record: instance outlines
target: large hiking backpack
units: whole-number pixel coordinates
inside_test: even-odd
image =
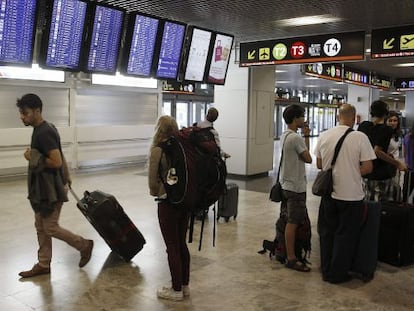
[[[191,214],[191,220],[189,240],[192,241],[192,233],[195,215],[199,215],[207,212],[210,205],[211,207],[226,190],[226,176],[227,174],[226,165],[220,154],[220,150],[216,142],[213,134],[209,128],[188,127],[181,130],[160,145],[169,163],[169,168],[167,176],[160,176],[165,188],[167,195],[167,200],[173,205],[188,210]],[[163,170],[160,163],[160,172],[164,171]],[[204,222],[201,223],[203,228]]]
[[[287,216],[282,214],[275,224],[276,230],[276,236],[273,241],[265,240],[263,242],[263,249],[258,253],[263,254],[269,251],[269,257],[271,258],[275,257],[278,261],[284,264],[287,260],[286,248],[285,243],[285,229],[287,221]],[[305,264],[310,262],[306,259],[310,257],[311,246],[311,226],[309,218],[307,214],[304,221],[302,224],[299,224],[296,230],[295,243],[295,253],[297,260]]]

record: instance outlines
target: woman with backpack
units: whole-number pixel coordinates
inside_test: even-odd
[[[158,215],[161,232],[167,248],[168,260],[172,282],[172,286],[163,287],[157,290],[157,297],[164,299],[179,301],[190,294],[189,288],[190,256],[186,241],[186,236],[189,219],[189,214],[187,209],[174,207],[167,199],[166,191],[163,184],[162,180],[171,179],[172,172],[170,168],[169,161],[162,150],[161,144],[178,131],[178,126],[176,120],[169,116],[161,116],[158,120],[150,149],[148,178],[150,194],[155,197],[158,202]]]

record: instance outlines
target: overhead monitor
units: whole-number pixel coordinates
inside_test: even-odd
[[[184,69],[184,80],[194,81],[201,82],[203,81],[206,68],[207,59],[209,52],[210,43],[212,36],[212,31],[202,29],[194,27],[192,30],[190,41],[187,52],[187,57]]]
[[[159,50],[158,57],[155,63],[155,78],[172,79],[177,79],[178,71],[181,59],[184,37],[186,29],[186,25],[178,22],[165,20],[163,23],[163,27],[162,32],[159,43]]]
[[[88,54],[86,65],[83,70],[87,72],[95,72],[115,74],[116,71],[124,22],[125,11],[121,9],[101,4],[95,4],[93,11],[92,25],[90,25],[90,33],[88,38],[87,47]]]
[[[217,33],[215,37],[214,43],[209,64],[208,72],[206,80],[207,83],[214,84],[224,85],[227,73],[234,37],[232,35]]]
[[[42,43],[39,58],[39,63],[42,67],[53,68],[58,68],[71,71],[80,71],[80,57],[84,40],[85,22],[87,14],[88,3],[84,0],[54,0],[47,12],[46,25],[46,29],[42,39]]]
[[[31,66],[33,57],[33,50],[36,27],[37,11],[37,5],[38,1],[34,0],[6,0],[0,1],[0,65],[8,65],[12,64],[26,66]]]
[[[152,72],[152,64],[154,57],[155,46],[160,22],[158,18],[138,13],[134,13],[130,15],[129,25],[126,36],[123,59],[121,65],[121,72],[129,75],[133,75],[147,77],[151,76]]]

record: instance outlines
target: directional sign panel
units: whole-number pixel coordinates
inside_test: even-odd
[[[261,41],[240,43],[240,67],[259,65],[279,64],[300,63],[328,62],[358,60],[364,60],[364,50],[365,32],[353,32],[349,33],[344,33],[292,38]]]
[[[396,79],[395,83],[395,87],[397,91],[414,91],[414,77],[412,78],[404,78]]]
[[[345,82],[357,85],[364,86],[370,86],[370,85],[369,76],[370,78],[369,72],[365,72],[360,70],[357,70],[347,66],[344,66],[344,80]]]
[[[342,64],[322,63],[311,63],[313,64],[301,65],[305,67],[304,68],[305,75],[315,76],[316,77],[331,80],[338,81],[342,81]]]
[[[391,78],[389,77],[384,76],[376,74],[371,73],[370,79],[370,83],[372,87],[373,86],[377,88],[385,89],[389,89],[391,86]]]
[[[371,47],[371,58],[401,57],[408,56],[414,56],[414,25],[407,26],[392,28],[372,30]]]

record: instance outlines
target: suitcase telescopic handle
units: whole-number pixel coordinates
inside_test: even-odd
[[[78,196],[72,188],[73,187],[69,186],[69,189],[71,193],[77,202],[77,206],[81,209],[85,211],[86,211],[88,206],[87,205],[87,204],[82,202]]]

